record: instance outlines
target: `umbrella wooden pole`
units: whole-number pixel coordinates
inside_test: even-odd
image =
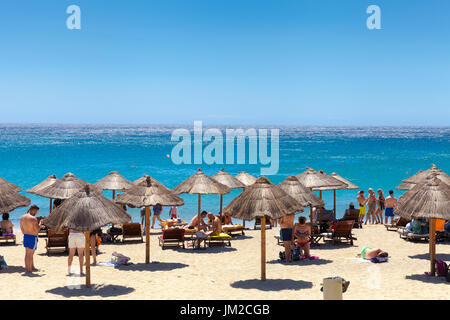
[[[114,201],[115,197],[115,190],[112,190],[113,194],[112,198]]]
[[[430,272],[431,276],[435,276],[435,272],[436,272],[435,268],[436,256],[436,232],[435,223],[436,219],[430,219],[429,226],[429,243],[430,263]]]
[[[311,226],[312,228],[313,219],[313,215],[312,206],[310,206],[310,218]]]
[[[220,216],[222,216],[223,201],[223,196],[224,195],[220,194]]]
[[[261,218],[261,280],[264,281],[266,280],[266,236],[265,232],[266,226],[266,220],[265,216]]]
[[[333,190],[334,198],[334,217],[336,220],[336,190]]]
[[[197,216],[198,220],[198,229],[200,229],[200,224],[201,214],[200,216],[201,208],[201,194],[198,194],[198,218]]]
[[[85,250],[86,268],[86,287],[89,288],[90,288],[91,284],[90,269],[90,231],[86,231],[85,234],[85,241],[86,241],[85,246]],[[95,246],[94,249],[95,251]]]
[[[50,198],[50,205],[49,214],[52,213],[52,208],[53,200],[54,199]]]
[[[320,197],[321,200],[322,198],[322,190],[319,191]]]
[[[144,263],[149,264],[150,262],[150,230],[149,226],[150,222],[150,210],[149,206],[146,206],[145,209],[145,220],[146,238],[146,262]]]
[[[243,219],[243,226],[245,229],[245,219]],[[246,188],[243,188],[243,192],[246,191]]]

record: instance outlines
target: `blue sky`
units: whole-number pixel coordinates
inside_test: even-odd
[[[206,124],[309,125],[449,125],[450,119],[450,1],[444,0],[348,0],[342,1],[328,0],[147,0],[143,1],[65,0],[28,1],[18,0],[2,0],[0,4],[0,93],[1,123],[157,123],[192,124],[194,120],[201,120]],[[81,7],[82,30],[66,29],[66,8],[72,3]],[[366,9],[371,3],[381,7],[381,30],[368,30],[366,26]]]

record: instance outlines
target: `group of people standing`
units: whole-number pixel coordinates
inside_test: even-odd
[[[385,216],[385,224],[387,224],[389,217],[391,224],[394,217],[394,210],[398,203],[398,202],[394,195],[394,191],[392,190],[389,191],[389,196],[384,197],[382,189],[377,190],[378,197],[375,193],[372,188],[368,189],[369,196],[365,199],[364,190],[358,192],[357,200],[359,205],[360,218],[360,222],[362,223],[365,215],[366,217],[364,224],[370,223],[371,224],[383,224],[383,211]]]

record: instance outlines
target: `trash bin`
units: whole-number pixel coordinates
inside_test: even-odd
[[[322,287],[323,295],[323,299],[326,300],[342,300],[343,298],[343,293],[347,290],[349,283],[349,281],[344,281],[346,280],[340,277],[331,277],[329,278],[324,278],[323,281]]]

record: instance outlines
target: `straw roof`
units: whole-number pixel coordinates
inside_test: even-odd
[[[159,204],[163,206],[179,206],[184,205],[184,200],[176,195],[170,190],[156,180],[149,176],[146,176],[144,181],[132,187],[124,193],[117,196],[116,203],[131,205],[135,207],[153,206]]]
[[[75,194],[88,183],[78,178],[71,173],[67,173],[63,177],[52,184],[42,189],[36,191],[35,194],[48,198],[57,199],[68,199]],[[101,190],[95,187],[91,189],[98,191],[97,192],[101,193]]]
[[[322,200],[309,189],[302,185],[296,176],[288,176],[285,180],[278,184],[278,188],[279,187],[288,194],[299,202],[302,206],[321,207],[325,206],[325,202]]]
[[[16,208],[23,207],[30,205],[31,200],[20,194],[12,190],[9,186],[5,185],[0,185],[0,214],[7,213],[16,209]]]
[[[434,164],[433,164],[431,168],[427,170],[423,171],[420,171],[414,175],[409,178],[402,180],[402,182],[416,184],[422,183],[427,181],[427,177],[432,173],[437,173],[437,177],[445,183],[450,185],[450,176],[448,175],[440,169]]]
[[[82,231],[91,231],[100,228],[109,224],[121,224],[129,222],[129,218],[125,211],[110,200],[98,193],[97,190],[92,190],[92,185],[85,185],[82,189],[77,192],[69,199],[63,202],[63,204],[54,210],[48,217],[43,220],[44,225],[52,229],[59,230],[66,228]]]
[[[236,179],[237,179],[246,186],[249,186],[256,182],[257,178],[244,171],[240,171],[236,177]]]
[[[243,188],[247,186],[244,184],[239,180],[230,174],[224,171],[226,169],[222,169],[214,175],[212,177],[213,179],[222,184],[227,186],[232,189]]]
[[[278,219],[285,215],[294,214],[297,212],[303,212],[303,207],[300,203],[285,192],[279,187],[273,184],[265,177],[259,177],[256,181],[237,197],[227,206],[224,208],[223,213],[239,219],[249,220],[253,220],[258,217],[268,216],[273,219]]]
[[[213,179],[202,172],[200,168],[196,173],[177,186],[172,190],[177,195],[182,193],[197,194],[227,194],[231,192],[231,189],[225,185],[222,184]]]
[[[395,211],[396,214],[408,219],[414,218],[439,219],[443,219],[447,220],[450,219],[450,187],[444,183],[434,174],[425,183],[419,184],[399,198],[399,204]]]
[[[411,190],[414,186],[418,185],[416,184],[411,183],[403,182],[398,186],[397,185],[396,189],[401,190]]]
[[[22,189],[16,185],[0,177],[0,187],[5,187],[9,188],[13,191],[18,192],[22,191]]]
[[[309,168],[306,171],[296,176],[303,185],[308,188],[312,188],[316,190],[319,190],[318,188],[322,188],[321,190],[346,189],[347,185],[346,184],[322,171],[317,171],[313,169]]]
[[[114,172],[111,172],[106,176],[95,183],[94,185],[98,187],[103,190],[121,190],[128,189],[133,186],[133,183],[126,179],[116,171],[112,171]]]
[[[43,181],[37,185],[25,191],[28,193],[34,194],[40,190],[45,188],[51,185],[58,180],[56,176],[56,175],[53,174]]]
[[[145,174],[143,176],[132,182],[135,186],[136,185],[144,181],[146,181],[146,178],[150,176],[146,174]]]
[[[334,172],[330,174],[330,176],[342,182],[347,185],[346,190],[359,189],[359,187],[341,176]]]

